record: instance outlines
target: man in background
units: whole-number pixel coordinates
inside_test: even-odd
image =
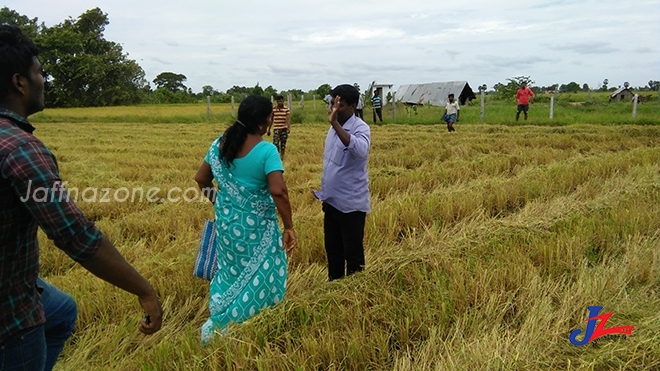
[[[362,94],[359,94],[358,103],[357,103],[355,112],[356,116],[363,120],[364,120],[363,111],[364,105],[364,101],[362,97]]]
[[[269,125],[267,134],[270,135],[272,125],[273,128],[273,144],[276,146],[282,160],[284,160],[286,145],[290,131],[290,109],[284,105],[284,99],[282,95],[278,95],[276,98],[276,105],[273,109],[273,118],[270,125]]]
[[[375,90],[374,95],[371,99],[373,112],[373,120],[375,125],[377,122],[377,118],[379,118],[382,124],[383,121],[382,116],[382,100],[380,96],[380,92],[377,90]]]
[[[36,46],[17,27],[1,24],[0,29],[0,363],[0,370],[51,370],[74,328],[77,315],[77,305],[72,297],[39,278],[39,249],[36,229],[40,227],[56,246],[96,276],[124,290],[136,295],[147,316],[139,325],[140,332],[151,334],[159,330],[162,323],[162,308],[153,288],[120,254],[113,245],[92,222],[86,219],[81,211],[69,197],[60,177],[55,157],[45,145],[32,134],[35,129],[27,120],[28,116],[44,109],[44,78]]]
[[[524,112],[524,120],[527,120],[528,116],[528,112],[530,100],[530,96],[532,98],[532,102],[535,95],[531,89],[527,87],[527,83],[523,82],[517,92],[516,96],[518,103],[516,117],[516,121],[519,121],[520,111]]]
[[[448,96],[448,100],[445,106],[445,110],[443,115],[441,119],[447,123],[448,132],[455,132],[454,123],[459,122],[460,116],[460,108],[459,103],[455,100],[455,96],[452,92]]]

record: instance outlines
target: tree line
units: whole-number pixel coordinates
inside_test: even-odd
[[[19,27],[25,35],[31,38],[40,50],[39,58],[43,66],[45,78],[45,103],[47,107],[73,107],[106,106],[164,103],[188,103],[197,102],[209,95],[213,102],[230,102],[232,96],[238,101],[251,94],[270,96],[291,94],[293,99],[310,98],[312,94],[324,96],[330,91],[330,84],[323,84],[317,89],[307,92],[297,89],[279,92],[271,86],[261,88],[258,82],[254,87],[234,86],[224,92],[219,92],[209,85],[204,86],[201,92],[195,93],[185,85],[187,79],[185,75],[168,71],[160,73],[153,81],[154,89],[146,78],[144,70],[136,61],[129,58],[120,44],[105,39],[104,34],[105,28],[109,23],[108,14],[97,8],[86,11],[76,19],[70,18],[50,28],[36,18],[30,18],[4,6],[0,11],[0,24],[4,23]]]
[[[534,86],[534,81],[528,76],[517,76],[507,79],[507,84],[498,83],[493,86],[493,95],[495,99],[500,99],[504,100],[513,98],[523,82],[536,94],[543,93],[571,93],[595,91],[606,92],[613,92],[622,86],[614,87],[609,86],[609,80],[605,79],[600,87],[593,89],[586,83],[581,85],[576,82],[571,82],[567,84],[555,84],[547,86]],[[650,80],[646,86],[637,87],[636,90],[641,91],[656,91],[660,90],[660,81]],[[625,81],[623,85],[626,88],[630,85]]]

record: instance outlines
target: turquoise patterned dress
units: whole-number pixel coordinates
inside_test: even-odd
[[[270,143],[263,141],[256,145],[245,157],[234,160],[233,165],[228,169],[219,157],[219,137],[211,146],[205,160],[210,166],[214,177],[219,187],[214,206],[218,263],[218,268],[210,284],[210,318],[202,325],[201,335],[203,344],[208,343],[216,333],[222,333],[231,322],[240,323],[247,320],[264,308],[274,305],[284,298],[287,276],[287,258],[283,246],[282,235],[277,223],[276,207],[269,191],[266,175],[272,171],[284,170],[275,146]]]

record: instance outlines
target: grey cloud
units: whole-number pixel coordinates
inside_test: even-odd
[[[513,68],[529,67],[539,63],[549,62],[553,60],[552,59],[541,57],[505,57],[489,55],[484,56],[479,56],[480,63],[498,67],[515,67]]]
[[[164,59],[163,59],[156,57],[151,57],[150,60],[151,60],[158,63],[166,65],[170,65],[172,64],[171,61]]]
[[[633,52],[639,54],[645,54],[652,53],[656,50],[654,50],[648,47],[639,47],[641,48],[634,49]]]
[[[609,43],[601,42],[594,42],[590,43],[581,43],[569,44],[558,46],[551,46],[550,49],[558,51],[572,51],[581,54],[607,54],[616,52],[621,50],[618,48],[612,47]]]

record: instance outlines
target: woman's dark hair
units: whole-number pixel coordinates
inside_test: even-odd
[[[4,100],[9,93],[12,82],[12,76],[17,73],[31,80],[29,71],[34,62],[33,58],[38,56],[39,50],[28,37],[24,35],[18,27],[13,26],[6,24],[0,24],[0,101]]]
[[[268,119],[272,113],[273,109],[271,101],[263,96],[252,95],[245,98],[241,103],[238,109],[238,118],[224,133],[220,145],[220,157],[224,162],[227,167],[230,167],[245,141],[248,134],[257,134],[259,130],[259,126],[266,124]]]

